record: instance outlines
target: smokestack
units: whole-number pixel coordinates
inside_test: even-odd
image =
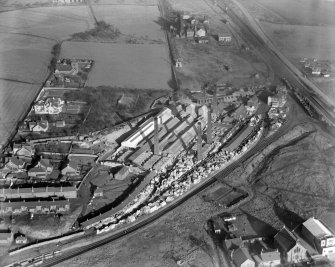
[[[158,123],[158,119],[155,115],[154,120],[154,154],[158,155],[160,154],[159,143],[159,132]]]
[[[202,133],[201,124],[199,121],[197,124],[197,155],[198,161],[201,161],[202,159]]]
[[[213,104],[213,112],[216,116],[217,114],[217,89],[216,85],[214,85],[214,89]]]
[[[208,115],[207,120],[207,144],[211,144],[212,142],[212,127],[211,114],[211,110],[212,109],[208,108],[207,117]]]

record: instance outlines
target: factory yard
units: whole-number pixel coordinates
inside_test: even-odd
[[[171,79],[171,71],[169,59],[168,49],[166,45],[156,44],[128,44],[106,43],[84,42],[64,42],[62,46],[61,57],[68,58],[94,59],[95,65],[88,78],[87,86],[96,87],[105,85],[123,88],[152,89],[170,89],[169,83]]]

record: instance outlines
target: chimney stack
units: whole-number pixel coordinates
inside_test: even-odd
[[[201,161],[202,159],[202,133],[201,124],[199,121],[197,124],[197,157],[198,161]]]
[[[158,123],[158,119],[155,115],[154,120],[154,153],[155,155],[159,155],[160,154],[159,143],[159,132]]]
[[[217,105],[217,88],[215,84],[213,90],[214,90],[213,101],[213,107],[212,105],[213,109],[213,112],[216,116],[217,114],[217,108],[218,110]]]
[[[207,117],[207,144],[211,144],[212,142],[212,127],[211,110],[212,109],[208,108]]]

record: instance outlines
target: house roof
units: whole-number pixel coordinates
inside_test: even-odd
[[[42,159],[39,161],[39,165],[40,164],[42,168],[49,168],[53,167],[52,164],[51,164],[49,159]]]
[[[295,246],[296,242],[296,238],[293,233],[292,233],[285,227],[283,227],[275,236],[274,238],[275,240],[283,251],[288,251]]]
[[[46,120],[41,120],[37,122],[38,125],[43,128],[48,128],[48,121]]]
[[[20,240],[25,241],[27,240],[27,237],[21,234],[21,235],[18,236],[14,239],[17,241],[22,241]]]
[[[233,261],[234,262],[236,266],[240,266],[245,262],[248,260],[254,262],[254,261],[247,248],[245,247],[241,248],[239,248],[233,251],[232,257]]]
[[[242,238],[240,236],[239,238],[227,239],[225,241],[226,246],[228,250],[231,250],[239,248],[243,242]]]
[[[14,164],[18,166],[24,164],[25,163],[22,159],[14,157],[11,157],[9,160]]]
[[[71,71],[72,69],[72,68],[71,64],[64,64],[56,63],[56,65],[55,70],[62,71]]]
[[[22,206],[29,208],[38,206],[45,207],[49,207],[53,205],[58,206],[62,206],[70,204],[68,198],[67,200],[63,200],[45,201],[21,201],[12,201],[0,202],[0,207],[3,211],[6,207],[11,207],[14,209],[21,209]]]
[[[329,236],[334,236],[334,234],[319,220],[314,218],[310,218],[304,222],[303,225],[311,234],[317,238],[321,239],[321,238]]]
[[[270,251],[268,252],[261,252],[260,257],[263,262],[269,262],[277,260],[280,260],[280,253],[277,251]]]
[[[34,173],[45,173],[45,169],[38,167],[34,167],[28,171],[28,175]]]

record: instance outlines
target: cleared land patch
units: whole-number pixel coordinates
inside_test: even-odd
[[[61,57],[66,58],[71,58],[94,59],[95,64],[88,78],[87,86],[95,87],[105,85],[127,88],[152,89],[170,89],[169,85],[171,78],[171,71],[167,46],[156,44],[126,44],[101,43],[87,42],[64,42],[61,51]]]

